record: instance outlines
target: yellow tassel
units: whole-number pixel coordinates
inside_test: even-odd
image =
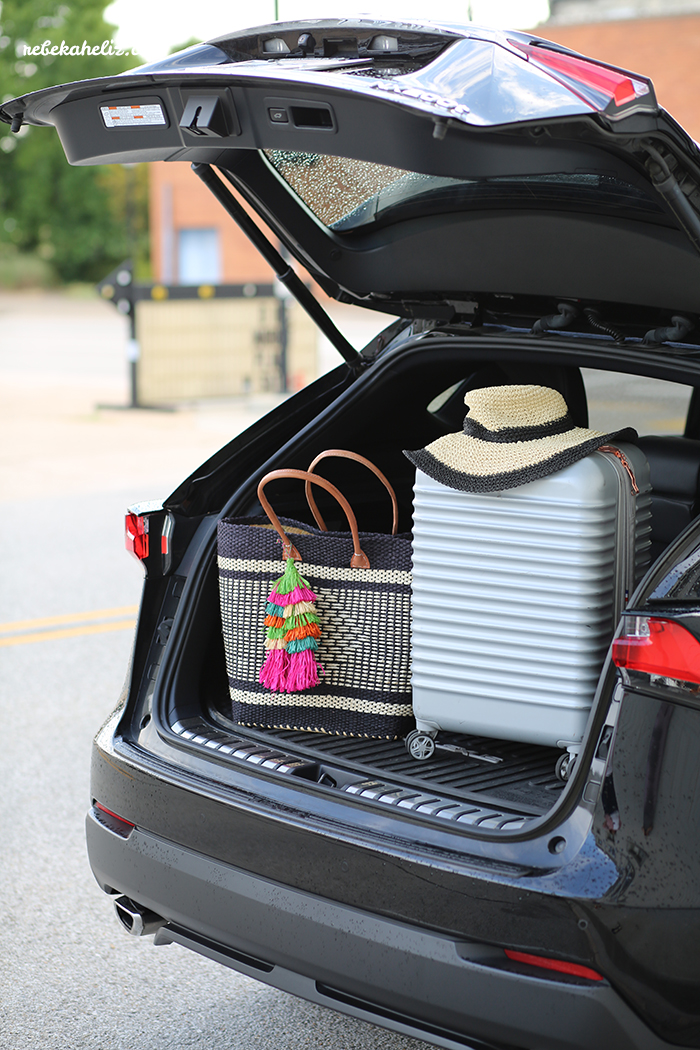
[[[289,605],[284,607],[283,615],[285,619],[294,616],[300,615],[301,613],[316,612],[315,603],[303,601],[293,605]]]

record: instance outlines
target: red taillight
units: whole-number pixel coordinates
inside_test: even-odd
[[[93,804],[98,809],[124,824],[129,826],[133,828],[135,825],[131,822],[113,812],[100,803],[95,800]]]
[[[680,624],[667,620],[648,617],[635,617],[622,635],[614,640],[612,650],[612,659],[618,667],[687,682],[700,684],[700,643],[693,634]]]
[[[134,823],[116,814],[95,800],[93,800],[93,808],[101,814],[100,822],[106,826],[112,831],[127,839],[135,827]]]
[[[644,95],[651,95],[649,84],[642,78],[633,77],[624,72],[593,61],[540,46],[511,42],[526,54],[530,60],[543,67],[558,80],[596,108],[603,109],[612,102],[619,107]]]
[[[511,960],[533,966],[595,981],[603,981],[602,975],[590,968],[580,965],[552,958],[539,956],[512,950],[505,949],[506,956]]]
[[[149,552],[148,517],[127,512],[125,522],[125,542],[126,550],[133,554],[139,561],[148,558]]]

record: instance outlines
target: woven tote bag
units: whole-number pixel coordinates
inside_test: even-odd
[[[327,480],[310,472],[290,469],[272,471],[261,480],[257,494],[267,517],[221,519],[218,532],[218,556],[222,622],[233,720],[242,725],[322,732],[329,734],[394,739],[413,729],[410,677],[411,536],[359,533],[354,512],[341,492]],[[320,515],[322,529],[276,515],[265,495],[265,485],[277,478],[294,478],[325,488],[339,502],[347,518],[351,532],[326,531]]]

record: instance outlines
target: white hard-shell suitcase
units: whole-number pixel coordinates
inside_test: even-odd
[[[635,445],[618,445],[635,473],[638,495],[623,461],[611,452],[597,451],[552,475],[509,490],[480,494],[463,492],[444,486],[418,469],[415,482],[412,614],[412,689],[417,731],[406,742],[415,758],[430,757],[438,730],[555,746],[575,754],[581,742],[604,658],[622,609],[648,565],[650,542],[650,491],[648,462]]]

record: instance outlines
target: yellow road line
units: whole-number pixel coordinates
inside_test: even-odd
[[[134,627],[135,619],[129,619],[99,624],[95,624],[58,630],[34,632],[25,634],[17,634],[0,639],[0,647],[5,647],[43,641],[116,631]]]
[[[133,605],[98,610],[81,613],[70,613],[47,617],[11,622],[0,624],[0,633],[4,633],[55,626],[67,623],[71,624],[103,619],[108,619],[116,617],[135,616],[139,606]]]

